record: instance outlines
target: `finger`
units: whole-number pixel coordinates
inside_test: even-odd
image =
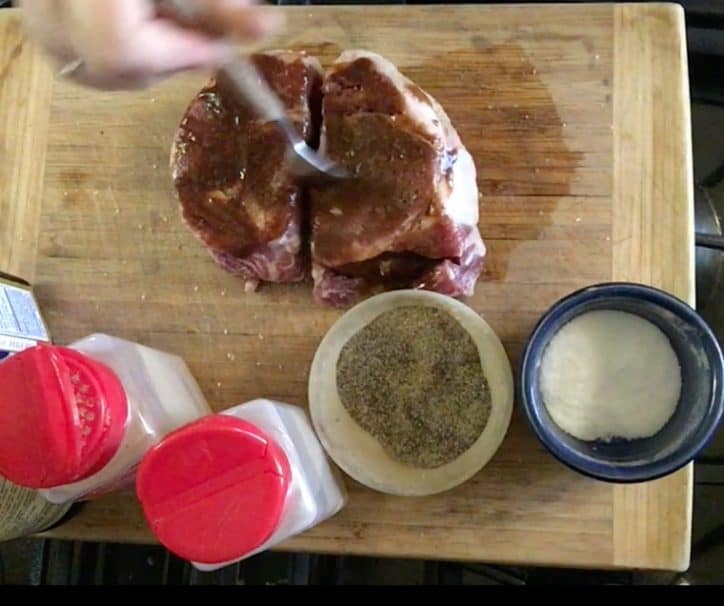
[[[126,74],[116,74],[105,72],[90,72],[85,65],[67,75],[65,78],[81,85],[98,89],[111,91],[120,90],[134,90],[147,88],[156,84],[162,80],[167,74],[160,76],[150,76],[146,77],[140,76],[130,77]]]
[[[183,29],[174,22],[156,18],[155,3],[144,0],[62,0],[69,29],[73,34],[73,43],[79,57],[85,58],[88,73],[124,74],[134,78],[145,78],[150,75],[218,64],[230,56],[230,48],[218,38],[214,38],[194,29]],[[204,23],[219,30],[223,26],[245,40],[257,39],[272,30],[279,22],[277,15],[262,9],[247,0],[193,0],[182,4],[197,8],[204,17]]]
[[[222,18],[228,19],[227,35],[242,40],[246,38],[257,40],[265,38],[276,33],[281,30],[285,22],[283,13],[276,9],[264,7],[244,10],[229,10],[225,17],[222,10]]]
[[[62,25],[60,0],[18,0],[17,4],[22,10],[21,15],[24,28],[50,55],[60,61],[65,61],[74,54],[68,39],[67,33]]]
[[[279,11],[272,8],[256,6],[254,1],[246,0],[161,0],[159,4],[161,8],[161,15],[178,22],[187,27],[199,30],[209,35],[229,37],[242,42],[259,40],[279,30],[284,23],[283,14]]]
[[[218,63],[230,54],[228,46],[197,32],[182,29],[173,23],[155,18],[154,6],[146,0],[64,0],[65,16],[78,57],[84,59],[84,77],[88,79],[107,79],[128,78],[129,86],[154,75]]]
[[[61,20],[63,25],[75,51],[76,56],[83,59],[90,71],[97,72],[106,71],[113,72],[121,70],[124,62],[123,53],[134,31],[153,18],[153,8],[149,0],[62,0]]]
[[[216,65],[230,58],[234,50],[231,45],[219,40],[215,40],[197,32],[181,29],[165,20],[148,21],[136,30],[133,36],[122,50],[124,58],[124,71],[134,72],[144,75],[177,71],[199,67]]]

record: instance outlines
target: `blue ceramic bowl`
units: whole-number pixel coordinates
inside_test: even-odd
[[[525,348],[519,371],[520,399],[530,424],[545,447],[564,464],[586,475],[611,482],[637,482],[650,480],[669,474],[690,462],[707,444],[717,428],[723,412],[724,362],[721,348],[710,328],[690,306],[670,294],[647,286],[625,283],[608,283],[589,287],[574,293],[557,302],[541,319],[535,328]],[[561,430],[550,417],[543,401],[540,385],[540,366],[546,347],[560,328],[574,317],[592,310],[619,310],[639,315],[658,326],[668,337],[678,357],[682,373],[682,391],[675,413],[665,426],[656,434],[648,438],[630,440],[620,439],[609,442],[579,440]]]

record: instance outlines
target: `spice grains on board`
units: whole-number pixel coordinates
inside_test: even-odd
[[[391,457],[403,463],[420,468],[435,468],[453,461],[473,445],[485,428],[490,414],[491,402],[490,390],[481,363],[479,350],[471,337],[455,318],[441,309],[421,305],[401,307],[381,314],[349,339],[340,352],[336,370],[337,389],[343,406],[360,426],[378,440]]]

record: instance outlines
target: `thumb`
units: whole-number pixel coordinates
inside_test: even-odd
[[[136,30],[123,51],[124,55],[125,71],[146,75],[158,74],[218,64],[229,58],[234,50],[231,44],[210,38],[198,32],[182,29],[169,22],[162,20],[153,20],[144,23]]]
[[[160,15],[187,27],[207,34],[213,37],[224,37],[233,39],[239,42],[256,41],[277,31],[283,26],[284,17],[281,12],[272,8],[259,6],[252,0],[159,0]]]

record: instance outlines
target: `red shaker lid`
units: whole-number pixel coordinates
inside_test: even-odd
[[[40,344],[14,355],[0,364],[0,474],[16,484],[34,489],[55,487],[88,477],[103,467],[117,451],[124,434],[129,411],[125,393],[118,378],[108,367],[73,350],[44,344]]]
[[[261,430],[252,424],[228,415],[214,415],[197,421],[170,434],[146,454],[139,468],[136,481],[137,493],[149,525],[160,542],[173,553],[187,560],[205,564],[216,564],[241,558],[263,544],[274,532],[280,520],[291,476],[288,460],[283,450]]]

